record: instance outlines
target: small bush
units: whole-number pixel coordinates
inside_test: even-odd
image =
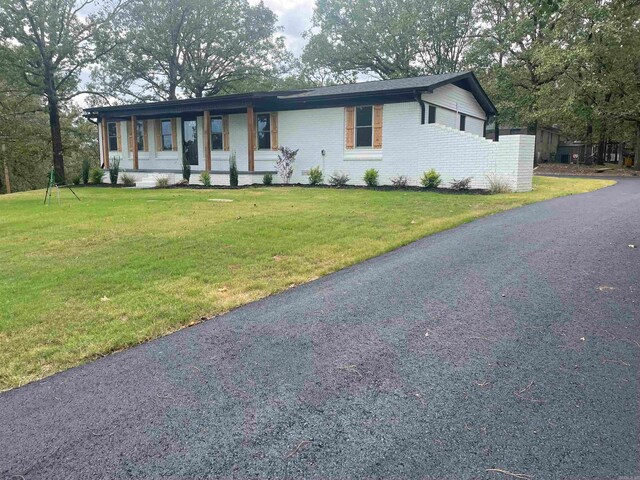
[[[342,174],[335,172],[337,173],[335,173],[329,177],[329,184],[336,187],[341,187],[346,185],[350,181],[350,177],[346,174]]]
[[[434,168],[428,171],[424,172],[421,178],[420,182],[424,188],[436,188],[440,185],[441,181],[440,173],[439,175]]]
[[[189,158],[187,154],[187,152],[185,152],[182,157],[182,175],[184,180],[186,180],[187,184],[188,184],[191,174],[191,166],[189,162]]]
[[[135,182],[134,177],[124,172],[121,176],[122,181],[124,186],[127,187],[131,187],[135,186]]]
[[[288,184],[293,174],[294,170],[293,164],[295,163],[296,156],[299,150],[294,150],[290,148],[282,146],[279,150],[278,159],[276,162],[276,169],[282,180],[284,184]]]
[[[470,187],[471,177],[467,177],[460,180],[455,180],[454,178],[451,184],[451,189],[458,191],[466,191],[470,189]]]
[[[318,167],[314,167],[309,170],[309,174],[308,176],[310,185],[321,185],[323,181],[324,178],[323,173],[319,166]]]
[[[263,185],[267,186],[272,185],[273,181],[273,175],[270,173],[266,173],[263,177]]]
[[[211,177],[210,172],[204,171],[202,172],[201,172],[199,177],[202,184],[207,187],[211,186]]]
[[[368,187],[374,187],[378,186],[378,180],[379,174],[377,170],[372,168],[367,170],[366,170],[363,178],[365,182]]]
[[[408,184],[408,177],[403,175],[399,175],[399,176],[391,178],[392,185],[397,188],[403,188],[407,186]]]
[[[238,187],[238,171],[237,167],[236,154],[234,150],[230,155],[229,160],[229,165],[230,187]]]
[[[89,176],[91,183],[97,184],[101,184],[105,175],[105,171],[98,167],[96,167],[92,169],[91,168]]]
[[[184,178],[181,179],[175,183],[175,185],[180,186],[188,186],[189,184],[189,180],[188,180]]]
[[[165,176],[161,176],[156,178],[156,187],[160,188],[164,188],[169,186],[169,178]]]
[[[486,176],[489,184],[488,191],[493,194],[502,193],[509,193],[513,191],[507,181],[502,177],[496,174],[490,174]]]
[[[120,160],[119,158],[115,158],[110,162],[109,171],[109,175],[110,181],[112,185],[116,185],[118,180],[120,167]]]
[[[77,175],[72,178],[72,184],[75,185],[80,185],[81,181],[82,183],[82,179],[81,175]]]
[[[89,183],[90,172],[91,168],[90,161],[88,158],[84,158],[82,162],[82,172],[81,170],[82,181],[85,185]]]

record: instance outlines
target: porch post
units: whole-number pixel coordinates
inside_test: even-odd
[[[132,151],[133,169],[137,171],[139,167],[138,156],[138,145],[137,141],[138,137],[137,128],[137,123],[136,116],[132,114],[131,119],[131,127],[132,135],[131,139],[132,143],[131,149]]]
[[[204,135],[203,143],[205,162],[205,169],[207,172],[211,171],[211,144],[210,146],[211,134],[210,128],[211,124],[210,117],[210,113],[207,109],[204,113],[204,123],[203,127]]]
[[[254,170],[254,146],[255,142],[254,123],[254,114],[253,107],[251,104],[247,106],[247,119],[248,141],[248,171],[253,172]]]
[[[107,120],[103,116],[101,124],[101,134],[103,158],[103,164],[105,169],[109,169],[109,152],[108,133]]]

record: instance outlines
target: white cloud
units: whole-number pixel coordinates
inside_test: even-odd
[[[306,42],[302,37],[302,33],[306,30],[310,28],[314,4],[314,0],[264,0],[265,5],[271,9],[278,17],[278,24],[282,26],[286,45],[289,50],[296,55],[300,55]],[[255,4],[259,3],[259,0],[250,0],[250,3]]]

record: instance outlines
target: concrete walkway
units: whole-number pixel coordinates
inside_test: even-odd
[[[620,179],[618,185],[585,195],[562,198],[495,215],[431,237],[311,283],[249,305],[205,323],[0,395],[0,477],[29,479],[150,478],[411,478],[490,479],[511,478],[499,470],[542,478],[636,478],[640,474],[638,440],[640,321],[640,181]]]

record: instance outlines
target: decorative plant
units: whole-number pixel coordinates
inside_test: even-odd
[[[169,185],[169,178],[166,176],[156,177],[156,187],[161,188],[168,187]]]
[[[200,175],[200,180],[203,185],[208,187],[211,186],[211,176],[209,172],[205,171],[202,171]]]
[[[466,191],[470,189],[470,187],[471,177],[467,177],[460,180],[455,180],[454,178],[451,184],[451,189],[458,191]]]
[[[335,172],[334,174],[329,177],[329,181],[330,185],[338,187],[346,186],[350,179],[348,175]]]
[[[436,188],[440,185],[441,181],[440,173],[439,175],[434,168],[428,171],[424,172],[422,176],[420,181],[423,187],[428,188]]]
[[[77,175],[73,177],[72,180],[73,185],[80,185],[81,181],[82,183],[82,179],[81,175]]]
[[[399,175],[399,176],[391,178],[392,185],[397,188],[405,188],[408,184],[408,180],[407,176],[401,175]]]
[[[82,181],[85,185],[89,183],[90,170],[91,170],[90,160],[88,158],[84,158],[82,162],[82,169],[81,173],[82,177]]]
[[[276,162],[276,169],[278,173],[282,179],[284,184],[288,184],[293,174],[294,169],[293,166],[297,154],[299,150],[294,150],[284,146],[280,148],[280,152],[278,155],[278,159]]]
[[[318,167],[314,167],[309,170],[309,174],[308,176],[310,185],[321,185],[323,181],[323,173],[319,166]]]
[[[234,150],[230,155],[229,160],[229,170],[230,182],[230,186],[234,187],[238,187],[238,171],[237,167],[236,154]]]
[[[134,177],[124,172],[121,176],[122,181],[124,186],[127,187],[131,187],[135,186],[135,181]]]
[[[268,186],[272,184],[273,182],[273,175],[270,173],[266,173],[263,177],[263,185]]]
[[[120,167],[120,159],[118,158],[113,158],[110,163],[109,170],[109,175],[110,181],[112,185],[116,185],[118,180],[119,173]]]
[[[365,171],[363,179],[368,187],[374,187],[378,186],[378,180],[379,174],[377,170],[372,168]]]
[[[101,184],[103,180],[105,173],[101,168],[97,167],[91,169],[89,175],[90,181],[95,184]]]
[[[509,193],[513,191],[507,181],[501,176],[493,173],[486,176],[489,186],[488,191],[493,194],[500,193]]]
[[[191,175],[191,166],[189,162],[189,158],[187,154],[187,152],[185,152],[182,156],[182,175],[184,180],[188,183]]]

